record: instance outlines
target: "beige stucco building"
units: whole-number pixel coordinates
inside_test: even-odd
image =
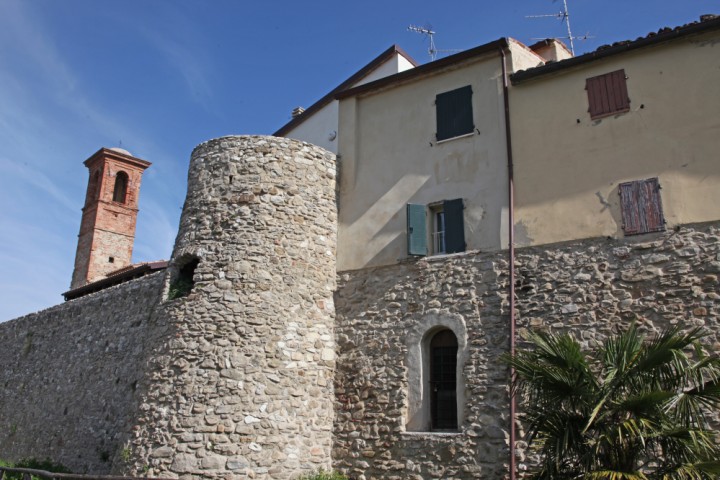
[[[379,55],[321,98],[307,108],[299,107],[293,110],[291,119],[273,134],[275,135],[305,141],[320,146],[333,153],[337,153],[338,143],[338,113],[339,103],[336,97],[342,91],[388,76],[414,68],[417,64],[414,59],[397,45],[393,45]]]
[[[508,205],[506,136],[503,85],[503,69],[509,72],[533,67],[544,62],[543,58],[515,40],[503,39],[340,93],[339,140],[340,190],[338,270],[351,270],[371,266],[393,264],[408,257],[408,204],[418,205],[426,220],[425,241],[426,254],[449,253],[438,236],[443,226],[436,215],[444,209],[443,201],[462,200],[464,210],[459,227],[466,245],[459,250],[498,249],[507,244],[506,218]],[[464,118],[457,119],[452,116],[463,109]],[[448,230],[453,219],[446,218]],[[443,114],[443,102],[449,104]]]
[[[718,157],[720,133],[720,59],[718,22],[717,18],[629,42],[625,42],[578,57],[513,74],[510,99],[515,173],[515,218],[516,246],[536,245],[597,236],[622,237],[627,234],[643,233],[643,229],[631,229],[634,215],[654,217],[644,229],[672,228],[678,225],[715,220],[720,216],[720,164]],[[644,211],[622,211],[619,185],[632,189],[648,179],[657,179],[658,191],[648,183],[644,183],[652,197]],[[617,90],[619,103],[594,105],[593,89],[599,87],[608,100]]]
[[[435,255],[466,251],[491,251],[507,248],[512,223],[517,247],[601,236],[620,237],[657,231],[683,224],[718,219],[720,162],[715,161],[720,122],[716,114],[720,105],[720,57],[717,52],[718,20],[710,15],[702,21],[632,41],[623,42],[574,58],[559,41],[547,40],[528,47],[512,39],[503,39],[336,94],[340,100],[338,146],[340,173],[338,269],[342,271],[397,263],[415,255]],[[511,189],[515,206],[510,213]]]

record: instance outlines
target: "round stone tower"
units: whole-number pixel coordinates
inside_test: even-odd
[[[333,300],[337,227],[335,155],[316,146],[280,137],[235,136],[210,140],[195,148],[190,161],[187,196],[167,278],[166,295],[159,321],[167,324],[166,347],[156,354],[135,437],[135,466],[157,477],[168,471],[182,477],[280,479],[293,479],[316,470],[331,468],[335,357]]]

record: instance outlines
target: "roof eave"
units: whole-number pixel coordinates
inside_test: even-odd
[[[516,85],[528,80],[573,67],[637,49],[670,41],[686,36],[705,32],[720,28],[720,17],[712,20],[694,23],[687,26],[674,29],[670,31],[658,33],[625,43],[615,45],[579,56],[517,72],[509,76],[512,84]]]
[[[143,276],[151,272],[167,268],[168,262],[166,261],[153,262],[143,263],[126,271],[100,279],[77,288],[67,291],[62,294],[66,301],[81,297]]]
[[[491,52],[509,48],[509,40],[504,37],[492,42],[428,63],[424,64],[413,69],[408,70],[386,77],[349,89],[339,92],[336,97],[338,100],[366,93],[393,85],[413,80],[417,77],[421,77],[436,71],[442,70],[475,57],[481,56]]]
[[[361,80],[393,57],[396,53],[402,56],[411,63],[414,67],[418,66],[417,62],[406,52],[402,48],[397,45],[393,45],[387,49],[339,85],[309,107],[300,114],[293,118],[279,129],[273,133],[273,136],[284,136],[308,119],[315,113],[333,101],[338,93],[349,88],[354,84]]]

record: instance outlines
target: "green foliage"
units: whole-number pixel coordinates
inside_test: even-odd
[[[532,478],[539,479],[649,480],[694,479],[720,479],[720,450],[716,433],[710,429],[708,416],[720,408],[720,360],[716,354],[710,355],[698,341],[706,335],[698,328],[683,334],[679,328],[671,328],[652,340],[645,339],[633,325],[625,332],[608,340],[590,353],[583,352],[579,343],[569,335],[532,334],[530,338],[535,347],[504,358],[516,371],[514,392],[522,401],[522,416],[531,448],[542,456],[542,462]]]
[[[22,468],[38,470],[42,470],[54,473],[72,473],[69,469],[60,463],[56,463],[49,459],[40,460],[33,458],[27,458],[19,461],[14,464],[0,460],[0,465],[15,468]],[[5,476],[5,480],[22,480],[22,473],[16,473],[6,472]],[[41,477],[33,475],[31,480],[41,480]]]
[[[185,277],[178,277],[175,281],[171,283],[168,294],[168,300],[171,300],[187,296],[192,289],[193,285],[193,280]]]
[[[325,471],[321,469],[315,474],[300,477],[298,480],[347,480],[347,477],[337,472],[333,471],[329,472],[325,472]]]
[[[32,348],[32,343],[33,333],[29,331],[26,335],[24,344],[23,349],[23,356],[27,356],[30,352]]]
[[[131,459],[132,450],[128,447],[124,447],[120,452],[120,457],[123,462],[128,463]]]
[[[184,297],[190,293],[194,286],[194,274],[199,262],[199,258],[194,258],[186,261],[186,263],[179,268],[176,278],[171,283],[168,294],[168,300]]]

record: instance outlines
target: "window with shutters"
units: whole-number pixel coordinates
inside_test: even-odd
[[[622,227],[625,235],[635,235],[666,230],[660,194],[660,186],[657,178],[649,178],[651,179],[633,181],[619,184],[619,190],[622,218]]]
[[[433,254],[442,254],[446,253],[445,230],[445,214],[442,203],[438,205],[430,205],[430,212],[431,234],[431,250]]]
[[[435,203],[429,205],[407,204],[407,226],[408,254],[421,256],[463,252],[466,248],[464,232],[464,205],[462,199],[453,199]]]
[[[471,86],[466,86],[444,93],[438,94],[435,101],[436,107],[436,140],[439,141],[472,133],[474,129],[472,106],[472,90]]]
[[[596,119],[615,114],[630,111],[630,100],[628,94],[626,82],[626,75],[624,69],[616,71],[586,79],[586,87],[589,105],[589,111],[591,119]]]

